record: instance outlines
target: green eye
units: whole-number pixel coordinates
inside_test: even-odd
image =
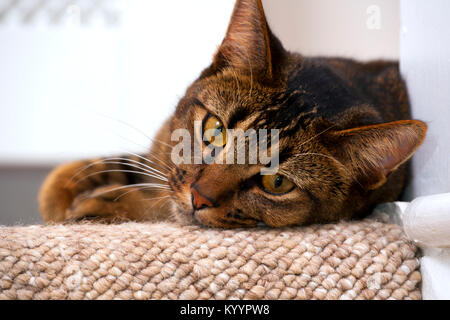
[[[227,137],[226,134],[226,130],[222,122],[215,116],[209,115],[204,123],[203,134],[204,140],[207,144],[211,144],[216,147],[222,147],[226,145],[226,141]]]
[[[265,191],[269,193],[279,195],[287,193],[291,191],[296,186],[292,182],[283,176],[279,175],[266,175],[262,176],[262,185]]]

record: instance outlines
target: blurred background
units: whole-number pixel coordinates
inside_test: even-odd
[[[64,161],[118,153],[126,151],[143,152],[150,141],[140,131],[151,137],[173,109],[186,88],[210,62],[226,31],[234,0],[176,0],[154,1],[130,0],[0,0],[0,224],[18,224],[41,223],[36,198],[40,184],[52,167]],[[399,0],[263,0],[269,24],[287,48],[308,55],[335,55],[362,59],[399,59],[400,18]]]

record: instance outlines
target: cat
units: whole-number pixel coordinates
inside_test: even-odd
[[[212,62],[188,88],[173,114],[159,130],[148,153],[74,162],[57,167],[45,180],[39,194],[39,204],[43,218],[49,222],[75,221],[85,219],[99,219],[106,222],[127,220],[138,221],[173,220],[221,228],[253,227],[262,224],[272,227],[326,223],[361,218],[378,203],[398,200],[407,180],[407,162],[425,139],[427,127],[421,120],[411,120],[407,91],[396,62],[376,61],[364,63],[342,58],[307,57],[287,51],[270,29],[260,0],[237,0],[225,37],[214,56]],[[262,164],[204,164],[172,163],[171,153],[176,142],[170,138],[175,129],[185,129],[194,134],[194,121],[201,121],[206,128],[214,129],[215,134],[206,136],[202,146],[205,150],[212,143],[226,152],[226,129],[279,129],[278,149],[279,159],[278,171],[270,175],[261,175]]]

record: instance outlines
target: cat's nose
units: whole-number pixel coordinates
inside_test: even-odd
[[[196,211],[197,210],[198,210],[210,207],[214,207],[214,203],[209,199],[205,196],[200,193],[196,188],[197,187],[192,187],[191,189],[191,193],[192,205]]]

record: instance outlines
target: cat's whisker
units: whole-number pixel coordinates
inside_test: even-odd
[[[145,173],[137,171],[129,170],[125,170],[114,169],[110,170],[104,170],[93,173],[83,177],[83,178],[77,180],[75,183],[78,183],[95,175],[101,174],[104,173],[116,172],[131,173],[139,175],[146,176],[158,179],[162,181],[168,182],[168,179],[164,178],[164,179],[157,177],[159,176],[152,175]],[[167,185],[163,185],[166,186],[167,188]]]
[[[250,68],[250,89],[248,97],[250,99],[252,95],[253,85],[253,68],[249,54],[247,48],[243,47],[245,48],[243,48],[246,55],[247,60]]]
[[[148,211],[152,209],[160,202],[165,199],[167,200],[165,202],[161,207],[168,203],[170,199],[170,196],[164,196],[166,197],[162,197],[153,203],[153,205],[148,208],[143,212],[142,217],[145,217],[146,216]]]
[[[149,163],[154,165],[158,165],[161,169],[162,170],[170,169],[169,170],[169,171],[173,169],[169,167],[166,168],[162,167],[162,165],[151,160],[138,154],[132,152],[126,151],[125,152],[129,154],[137,157]],[[166,176],[168,175],[154,168],[152,169],[162,175]],[[149,154],[149,156],[154,156],[151,154]]]
[[[154,142],[159,143],[165,146],[170,148],[171,151],[174,147],[158,139],[152,138],[148,136],[145,132],[138,128],[120,119],[116,119],[112,117],[104,115],[107,117],[112,120],[114,120],[125,125],[126,126],[134,130],[142,135],[146,138],[151,142]],[[140,147],[148,150],[148,146],[143,146],[137,143],[136,142],[124,137],[121,135],[116,133],[119,137]],[[166,165],[167,169],[171,170],[174,169],[167,166]],[[136,156],[139,156],[130,152],[128,152]],[[148,159],[145,160],[149,161]]]
[[[125,160],[137,164],[149,170],[142,170],[151,173],[155,173],[165,177],[167,177],[167,174],[161,171],[141,162],[132,159],[126,158],[122,158]],[[136,156],[148,161],[151,164],[156,164],[149,161],[144,157],[134,154]]]
[[[334,157],[332,156],[320,153],[299,153],[301,154],[296,154],[296,156],[310,156],[308,155],[315,156],[319,156],[327,158],[332,160],[336,162],[337,163],[348,172],[350,172],[350,170],[341,162]]]
[[[90,163],[82,167],[75,171],[75,172],[67,182],[66,181],[65,188],[70,183],[79,175],[83,172],[92,167],[96,165],[104,163],[104,161],[107,159],[103,159]],[[118,157],[115,158],[119,159]]]
[[[173,147],[173,146],[169,144],[167,144],[167,143],[157,139],[152,139],[153,142],[157,142],[163,145],[169,147],[172,151]]]
[[[233,101],[233,107],[238,105],[237,104],[238,100],[240,96],[240,91],[239,78],[236,72],[233,68],[231,68],[229,69],[232,74],[234,79],[237,86],[237,95],[234,96]],[[228,65],[232,66],[230,59],[229,60],[227,56],[223,56],[223,58],[227,61]]]
[[[114,134],[118,137],[124,140],[125,141],[135,145],[136,146],[143,149],[144,150],[148,150],[149,146],[140,144],[140,143],[135,142],[135,141],[123,136],[122,135],[118,133],[113,131]]]
[[[148,153],[146,158],[140,155],[127,150],[122,149],[123,151],[124,152],[137,157],[149,163],[150,164],[158,166],[161,170],[168,171],[168,172],[172,171],[174,167],[169,165],[161,159],[156,156],[150,152],[151,153]],[[153,170],[158,172],[161,174],[163,174],[161,171],[154,168],[153,169]],[[147,157],[151,157],[156,161],[151,160],[153,159],[148,159]],[[171,152],[166,153],[170,155]],[[164,174],[164,175],[168,175],[166,174]]]
[[[236,72],[234,70],[230,70],[230,71],[232,74],[236,84],[237,90],[236,94],[233,95],[233,100],[232,104],[233,108],[237,106],[237,103],[239,99],[240,95],[240,88],[238,78]]]
[[[67,187],[69,183],[71,183],[75,177],[76,177],[84,171],[97,164],[99,164],[103,162],[103,160],[100,160],[93,163],[90,163],[76,170],[69,180],[66,182],[65,187]]]
[[[324,130],[319,133],[315,135],[309,139],[303,142],[298,146],[301,147],[307,143],[317,138],[327,132],[338,125],[335,125],[337,124],[333,125]]]
[[[155,155],[151,153],[148,155],[152,157],[156,160],[159,161],[159,164],[165,167],[170,171],[172,171],[174,168],[174,166],[166,163],[161,159]]]
[[[309,155],[316,156],[320,156],[328,158],[339,164],[346,172],[352,175],[353,175],[350,169],[349,169],[340,161],[334,157],[332,157],[332,156],[319,153],[300,153],[302,154],[297,154],[297,156],[303,156]],[[363,187],[359,181],[357,180],[355,180],[356,183],[362,187]]]
[[[129,167],[136,168],[143,171],[143,172],[153,176],[156,177],[160,177],[158,178],[165,180],[163,181],[167,181],[167,176],[165,175],[156,173],[156,172],[143,169],[143,168],[133,164],[120,162],[112,161],[104,161],[105,164],[117,164]]]
[[[108,158],[102,159],[101,160],[91,163],[77,170],[73,175],[68,181],[66,185],[71,182],[79,175],[86,170],[93,166],[104,163],[117,164],[130,166],[135,167],[147,173],[151,174],[155,174],[155,172],[162,177],[160,178],[165,178],[168,176],[167,175],[151,167],[141,163],[132,159],[125,158],[121,157],[112,157]],[[127,161],[135,163],[136,163],[140,166],[133,165],[125,162],[112,162],[114,161]],[[156,172],[148,171],[152,170]],[[150,170],[148,170],[144,169],[146,168]],[[144,167],[139,167],[142,166]]]
[[[148,147],[142,145],[125,137],[124,137],[119,134],[115,133],[118,136],[126,141],[127,141],[136,145],[144,149],[148,149]],[[126,152],[130,154],[134,155],[146,160],[146,161],[150,162],[151,161],[150,160],[145,158],[141,156],[139,156],[134,153],[124,150],[124,152]],[[172,146],[168,145],[166,145],[170,147],[170,148],[174,148]],[[157,142],[164,143],[161,141],[155,141]],[[156,164],[158,163],[151,162],[152,164]],[[161,164],[157,164],[159,165],[161,166]],[[171,168],[168,169],[171,170]],[[149,155],[151,155],[150,153]]]
[[[143,156],[132,152],[127,150],[123,150],[123,152],[124,152],[137,157],[153,165],[156,165],[160,167],[162,171],[163,170],[166,170],[171,171],[173,168],[159,158],[157,157],[153,154],[151,152],[147,154],[147,156],[152,157],[157,160],[159,161],[157,162],[156,162]],[[156,171],[157,171],[161,174],[164,174],[158,170],[154,168],[152,169]],[[166,153],[168,154],[172,153],[170,152]]]
[[[150,201],[162,199],[166,198],[170,198],[172,196],[168,195],[165,195],[167,196],[158,197],[148,198],[142,199],[139,201]]]
[[[146,187],[153,188],[157,190],[161,190],[168,191],[171,189],[165,189],[168,188],[167,186],[158,184],[150,183],[142,183],[140,184],[131,184],[118,187],[108,190],[102,191],[104,192],[96,193],[95,195],[88,197],[91,198],[92,198],[100,196],[108,193],[117,191],[129,188],[140,187]]]
[[[135,160],[127,158],[117,157],[112,157],[110,158],[106,158],[101,161],[105,163],[118,164],[125,165],[137,168],[145,172],[152,174],[157,174],[163,176],[161,177],[166,177],[168,176],[164,173],[154,168]],[[110,162],[112,161],[123,161],[121,162]],[[132,162],[131,163],[123,162],[124,161]]]
[[[240,96],[240,90],[239,79],[235,70],[234,69],[230,71],[232,72],[232,73],[235,80],[235,81],[237,88],[237,96],[234,97],[237,98]],[[238,99],[234,99],[234,103],[238,102],[236,100]]]
[[[112,120],[114,120],[125,125],[126,126],[134,130],[142,135],[150,141],[153,142],[158,142],[163,144],[172,148],[170,145],[157,139],[152,138],[146,134],[143,130],[140,129],[121,119],[117,119],[110,116],[104,115],[106,117]]]
[[[143,159],[148,162],[152,164],[158,165],[162,170],[169,169],[170,172],[171,168],[164,168],[161,163],[152,162],[152,161],[144,157],[140,156],[135,153],[123,149],[122,148],[123,152],[128,153],[132,155],[134,155]],[[117,135],[123,139],[128,141],[144,149],[148,149],[148,147],[145,147],[131,140],[117,134]],[[149,156],[151,155],[150,153]]]
[[[121,198],[133,192],[141,191],[145,190],[154,189],[154,187],[138,187],[138,188],[128,191],[120,195],[113,200],[115,202],[119,200]],[[152,198],[154,199],[158,199],[162,197],[156,197],[158,198]],[[165,197],[169,197],[168,194],[167,196],[163,196]],[[143,200],[139,200],[141,201],[145,200],[144,198]],[[172,190],[167,190],[170,191]]]

